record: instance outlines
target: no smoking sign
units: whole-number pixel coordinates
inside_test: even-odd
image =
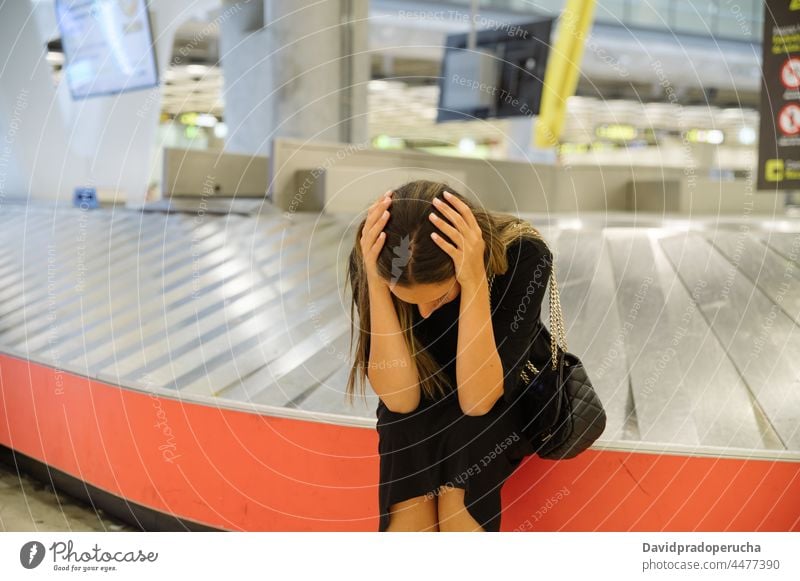
[[[788,89],[796,89],[800,88],[800,58],[790,57],[786,61],[782,67],[780,76],[782,84]]]
[[[784,106],[780,111],[778,115],[778,125],[783,134],[789,136],[800,134],[800,105],[795,103],[791,103]]]

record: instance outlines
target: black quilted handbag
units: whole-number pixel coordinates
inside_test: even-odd
[[[606,424],[606,413],[579,358],[567,350],[563,320],[555,273],[555,264],[553,264],[550,280],[550,331],[541,324],[541,329],[549,336],[551,347],[551,360],[540,371],[528,359],[519,376],[524,383],[522,392],[517,404],[522,406],[522,416],[525,420],[523,434],[532,444],[536,454],[542,458],[555,460],[573,458],[591,446],[604,431]],[[494,275],[489,276],[490,291]]]

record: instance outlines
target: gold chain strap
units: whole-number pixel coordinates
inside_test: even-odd
[[[568,349],[566,339],[566,333],[560,301],[560,297],[557,285],[555,263],[555,259],[553,259],[552,270],[550,280],[550,306],[551,328],[551,338],[552,368],[556,368],[557,358],[556,345],[559,345],[565,353]]]
[[[549,284],[550,325],[551,343],[551,356],[552,368],[555,370],[557,366],[557,346],[561,347],[562,351],[567,351],[566,334],[556,277],[555,259],[553,259],[552,269]],[[491,307],[491,292],[495,274],[491,273],[488,278],[489,286],[490,309]],[[528,359],[525,366],[534,373],[539,373],[536,368]],[[529,377],[524,368],[522,368],[520,375],[526,383],[530,381]]]

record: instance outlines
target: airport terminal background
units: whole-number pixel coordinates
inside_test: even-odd
[[[582,358],[608,413],[608,428],[592,451],[594,477],[629,495],[627,508],[589,514],[582,508],[546,516],[537,528],[587,530],[661,526],[711,528],[727,523],[736,510],[709,511],[703,523],[692,523],[690,512],[714,496],[736,502],[733,478],[773,492],[782,484],[796,486],[800,454],[800,191],[757,189],[756,177],[762,85],[763,1],[598,0],[557,144],[545,148],[535,141],[537,114],[436,122],[443,102],[442,68],[449,37],[477,30],[507,30],[554,18],[553,44],[565,1],[481,0],[477,19],[468,1],[336,0],[325,1],[152,0],[146,17],[125,13],[132,35],[149,33],[153,46],[132,64],[143,71],[137,90],[100,89],[77,69],[67,82],[66,58],[86,48],[59,19],[54,0],[0,2],[0,409],[0,530],[375,530],[376,515],[375,393],[350,407],[343,396],[349,367],[349,297],[343,270],[362,211],[381,193],[412,178],[444,181],[489,209],[518,214],[539,228],[554,250],[569,347]],[[529,521],[530,508],[558,490],[557,475],[540,483],[533,461],[508,484],[508,531]],[[732,527],[798,528],[800,509],[795,499],[758,519],[763,493]],[[702,475],[705,496],[683,499],[682,516],[663,516],[693,472]],[[550,324],[546,297],[541,320]],[[596,493],[587,482],[573,490]]]

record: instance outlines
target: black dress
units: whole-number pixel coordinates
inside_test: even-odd
[[[460,408],[455,387],[446,396],[432,400],[423,395],[417,409],[408,413],[391,412],[380,399],[376,410],[380,460],[379,505],[380,511],[379,531],[385,531],[389,525],[391,505],[414,497],[435,495],[441,486],[465,489],[464,503],[471,516],[487,531],[499,531],[501,517],[500,488],[524,457],[535,451],[519,430],[521,420],[513,403],[518,394],[519,373],[529,355],[539,369],[549,355],[549,345],[541,332],[541,304],[551,271],[552,255],[543,241],[520,239],[507,246],[508,272],[495,277],[491,295],[491,315],[494,334],[505,377],[504,394],[487,414],[467,417]],[[414,333],[456,386],[455,368],[457,348],[460,296],[438,308],[426,320],[414,309]]]

